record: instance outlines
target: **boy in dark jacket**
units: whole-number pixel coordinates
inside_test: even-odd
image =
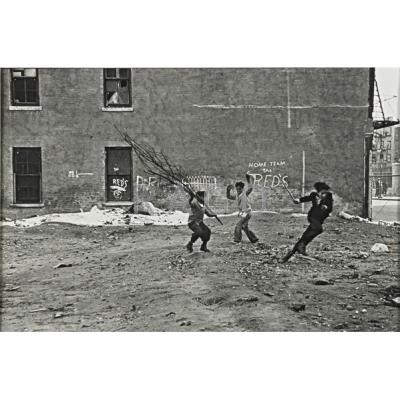
[[[296,243],[294,247],[282,260],[282,262],[286,262],[297,252],[302,255],[306,255],[306,246],[317,236],[323,232],[322,224],[332,211],[333,203],[332,193],[329,191],[330,187],[324,182],[318,182],[314,184],[315,191],[311,192],[310,195],[293,200],[295,204],[312,201],[312,206],[308,213],[307,220],[308,218],[309,225],[298,242]]]
[[[196,196],[191,196],[189,202],[191,209],[189,216],[188,222],[188,226],[193,232],[190,242],[185,246],[189,252],[193,252],[193,244],[198,240],[196,239],[201,238],[202,242],[200,249],[201,251],[208,252],[207,244],[210,239],[211,234],[211,230],[204,224],[203,219],[205,214],[210,217],[214,217],[216,215],[209,212],[204,205],[205,201],[205,191],[197,191]]]

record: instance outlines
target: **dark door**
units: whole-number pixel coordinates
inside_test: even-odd
[[[106,148],[106,192],[107,201],[132,201],[132,169],[131,148],[114,147],[112,148]]]

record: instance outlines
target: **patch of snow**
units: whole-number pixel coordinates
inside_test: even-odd
[[[13,221],[7,221],[2,223],[3,226],[12,226],[20,228],[26,228],[40,225],[44,223],[63,223],[84,226],[94,226],[113,225],[113,226],[154,224],[155,225],[183,225],[187,224],[188,218],[188,214],[180,211],[163,211],[158,215],[147,215],[133,214],[129,215],[122,209],[100,210],[96,205],[88,212],[53,214],[45,215]],[[128,216],[131,218],[126,218]]]
[[[343,211],[342,211],[337,215],[341,218],[348,220],[354,220],[371,224],[377,225],[392,226],[396,226],[398,222],[394,221],[381,221],[383,220],[375,221],[371,221],[368,219],[357,216],[352,215]]]
[[[151,203],[147,203],[147,207],[154,215],[132,214],[128,214],[120,208],[100,210],[97,206],[93,206],[89,212],[85,212],[81,211],[76,213],[56,213],[39,216],[13,221],[1,221],[0,226],[10,226],[20,228],[27,228],[42,225],[40,224],[51,223],[69,224],[83,226],[104,226],[108,225],[119,226],[144,225],[163,225],[172,226],[187,225],[189,214],[178,210],[174,211],[167,211],[154,207]],[[237,212],[229,214],[222,214],[218,217],[237,217]],[[255,211],[262,213],[269,213],[274,214],[277,212],[267,211]]]
[[[297,218],[303,217],[307,217],[307,214],[301,213],[292,213],[291,216],[294,217],[299,217]]]
[[[388,246],[382,243],[376,243],[372,246],[371,251],[374,252],[389,252],[389,250]]]

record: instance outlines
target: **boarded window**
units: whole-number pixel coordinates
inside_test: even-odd
[[[39,105],[39,95],[38,74],[38,70],[34,68],[16,68],[11,70],[11,101],[12,105],[17,106],[32,106]]]
[[[35,204],[40,203],[41,197],[41,148],[13,148],[13,165],[14,179],[15,199],[15,203],[20,204]]]
[[[115,148],[106,148],[106,175],[107,201],[132,201],[132,175],[131,171],[132,169],[131,148],[113,147]]]
[[[131,100],[131,73],[130,69],[124,68],[109,68],[104,70],[104,103],[106,107],[130,107],[132,103]]]

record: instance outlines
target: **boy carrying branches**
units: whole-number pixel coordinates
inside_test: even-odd
[[[187,249],[190,253],[193,252],[193,245],[197,240],[197,239],[201,238],[202,242],[200,249],[201,251],[208,252],[207,244],[210,239],[211,235],[211,231],[203,222],[205,214],[210,217],[216,217],[216,215],[208,211],[205,205],[205,191],[197,191],[195,197],[192,193],[190,196],[189,203],[191,208],[188,221],[188,226],[193,232],[190,240],[186,246]]]

